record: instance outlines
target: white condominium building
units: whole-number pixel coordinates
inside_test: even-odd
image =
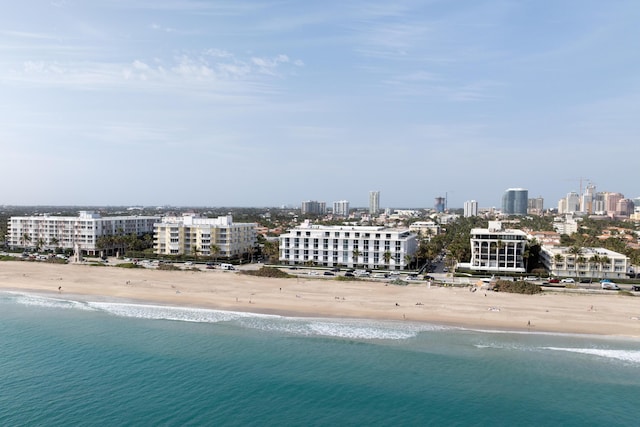
[[[217,218],[205,218],[190,214],[186,214],[180,217],[164,217],[161,222],[155,224],[154,237],[154,250],[157,255],[195,255],[234,258],[252,252],[256,244],[256,231],[257,225],[253,223],[234,223],[231,216],[221,216]]]
[[[407,229],[391,229],[383,227],[369,226],[328,226],[314,225],[307,221],[304,223],[279,237],[280,262],[287,265],[308,264],[327,266],[362,267],[374,269],[382,269],[401,270],[406,268],[409,260],[413,257],[417,249],[417,237]]]
[[[580,249],[579,253],[568,247],[559,247],[541,246],[540,259],[551,276],[563,277],[590,278],[602,279],[607,278],[627,278],[626,274],[630,266],[629,258],[622,254],[603,248],[584,247]]]
[[[126,235],[134,234],[139,235],[153,232],[153,224],[159,220],[160,216],[125,216],[103,217],[98,213],[91,211],[80,211],[78,217],[44,215],[21,217],[11,217],[9,221],[7,241],[10,247],[49,249],[60,248],[70,250],[77,249],[89,255],[97,255],[100,251],[97,242],[98,238],[103,236]]]
[[[471,244],[471,260],[468,268],[477,271],[522,273],[526,272],[526,267],[524,262],[523,255],[528,240],[525,232],[518,230],[502,229],[502,224],[498,221],[491,221],[487,229],[476,228],[471,230],[470,236]]]

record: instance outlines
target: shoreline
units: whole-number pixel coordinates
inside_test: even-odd
[[[555,333],[640,338],[640,307],[635,297],[616,294],[584,294],[547,292],[535,295],[510,294],[485,291],[470,292],[468,288],[428,287],[423,284],[400,286],[370,281],[340,281],[316,278],[264,278],[217,270],[195,271],[162,271],[146,269],[127,269],[109,266],[101,267],[72,264],[63,265],[18,261],[0,262],[0,291],[36,294],[53,298],[57,296],[75,301],[110,302],[219,310],[289,317],[405,321],[478,330]]]

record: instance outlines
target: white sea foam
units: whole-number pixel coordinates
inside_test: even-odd
[[[190,308],[170,306],[146,305],[121,303],[89,302],[87,306],[118,316],[135,318],[205,323],[232,322],[243,327],[278,333],[306,336],[321,336],[351,339],[378,340],[399,340],[412,338],[422,331],[440,330],[444,328],[434,325],[358,320],[293,318],[274,315],[195,308]]]
[[[267,331],[306,336],[318,336],[351,339],[374,340],[403,340],[415,337],[421,332],[439,330],[447,328],[434,325],[363,320],[292,318],[281,317],[273,320],[256,322],[255,319],[241,319],[240,323],[244,326]]]
[[[93,308],[89,307],[86,303],[78,301],[61,298],[50,297],[34,294],[14,292],[6,292],[11,295],[13,301],[19,304],[30,306],[53,308],[89,310],[93,310]]]
[[[89,306],[114,315],[125,317],[161,320],[169,320],[204,323],[213,323],[230,321],[246,317],[274,317],[276,316],[262,315],[248,313],[184,307],[132,304],[124,303],[88,302]]]
[[[544,347],[544,349],[558,351],[570,352],[584,354],[593,355],[605,358],[613,359],[636,363],[640,363],[640,350],[605,349],[589,348],[573,348],[551,347]]]

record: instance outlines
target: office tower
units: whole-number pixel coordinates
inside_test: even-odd
[[[528,199],[528,190],[521,188],[510,188],[505,191],[502,201],[502,211],[504,215],[527,215]]]
[[[464,202],[464,217],[468,217],[477,216],[478,212],[478,205],[477,201],[473,200],[469,201]]]
[[[349,214],[349,202],[345,200],[341,200],[343,201],[337,201],[333,202],[333,214],[339,216],[347,217]]]
[[[445,207],[446,199],[443,197],[440,196],[435,198],[435,202],[434,207],[436,211],[436,212],[441,213],[445,211]]]
[[[378,191],[370,191],[369,196],[369,211],[370,215],[377,215],[379,211],[379,202],[380,192]]]

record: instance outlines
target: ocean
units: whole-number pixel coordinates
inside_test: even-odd
[[[0,426],[485,426],[640,426],[640,340],[616,339],[590,336],[474,330],[406,322],[296,318],[177,307],[67,300],[64,295],[47,297],[24,293],[0,292]]]

